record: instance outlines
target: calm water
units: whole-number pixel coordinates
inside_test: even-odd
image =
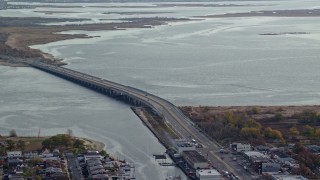
[[[65,59],[69,64],[67,67],[145,90],[165,98],[178,105],[281,105],[320,104],[320,59],[320,18],[252,18],[213,19],[184,23],[176,23],[151,29],[133,29],[122,31],[96,32],[84,32],[90,35],[99,36],[99,38],[69,40],[35,47]],[[37,135],[40,128],[42,136],[66,132],[67,129],[72,129],[75,135],[96,139],[107,144],[107,150],[118,156],[135,162],[137,179],[142,180],[157,179],[162,180],[168,174],[182,174],[179,170],[171,168],[160,168],[152,158],[152,153],[161,153],[165,150],[128,107],[104,96],[31,68],[18,68],[0,67],[0,134],[7,134],[13,127],[21,135]],[[318,1],[307,1],[296,0],[288,1],[231,2],[243,4],[268,4],[273,6],[201,8],[158,8],[157,11],[175,12],[158,16],[186,17],[200,15],[257,10],[319,8]],[[111,11],[137,11],[137,9],[128,9],[124,8],[110,9],[81,8],[76,10],[70,8],[70,10],[85,13],[47,15],[29,10],[23,10],[18,13],[12,10],[1,12],[1,16],[16,16],[87,17],[96,22],[101,18],[107,16],[100,13]],[[302,35],[260,36],[259,33],[310,32],[310,34]],[[108,15],[109,19],[123,17],[119,15]],[[40,7],[37,11],[46,10]],[[71,33],[85,33],[83,32],[67,32]]]

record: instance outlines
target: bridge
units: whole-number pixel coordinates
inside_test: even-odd
[[[204,154],[207,159],[214,163],[219,163],[219,168],[232,172],[237,175],[240,175],[236,170],[217,157],[216,153],[219,149],[219,146],[211,140],[196,128],[191,120],[182,113],[178,107],[168,101],[164,99],[147,92],[138,89],[133,87],[127,86],[93,76],[83,73],[66,68],[39,62],[33,62],[29,64],[33,67],[57,76],[93,90],[106,95],[117,100],[119,100],[133,106],[144,107],[152,109],[156,114],[163,118],[163,120],[170,124],[173,129],[181,138],[188,139],[192,138],[203,145],[203,148],[197,149],[200,153]]]

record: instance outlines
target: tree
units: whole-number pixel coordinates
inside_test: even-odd
[[[0,156],[4,156],[6,153],[6,148],[2,146],[0,146]]]
[[[247,138],[257,138],[260,134],[260,130],[256,128],[253,128],[245,127],[241,129],[240,133],[242,137]]]
[[[315,133],[315,137],[320,137],[320,128],[316,128]]]
[[[17,137],[17,134],[15,130],[13,128],[9,133],[9,137]]]
[[[43,149],[48,149],[53,150],[54,148],[55,147],[53,142],[51,138],[47,139],[42,142]]]
[[[228,111],[224,113],[224,117],[228,123],[233,124],[235,124],[235,119],[234,115],[232,111]]]
[[[272,132],[272,136],[277,139],[282,141],[283,143],[284,141],[282,134],[279,130],[273,130]]]
[[[292,151],[297,154],[298,154],[306,149],[305,148],[300,142],[297,142],[293,147]]]
[[[260,110],[259,107],[253,107],[251,111],[252,111],[252,114],[259,114]]]
[[[273,130],[273,129],[269,127],[265,129],[264,132],[264,136],[271,139],[277,139],[282,141],[283,143],[284,141],[282,134],[279,130]]]
[[[253,119],[249,119],[246,123],[245,121],[245,127],[252,128],[261,129],[261,124],[257,122],[255,122],[257,121]]]
[[[32,170],[28,167],[24,167],[23,170],[23,177],[28,179],[32,177]]]
[[[268,138],[272,138],[272,130],[273,132],[272,128],[268,127],[264,130],[264,136]]]
[[[22,151],[24,151],[26,146],[24,141],[20,140],[17,142],[17,148],[18,148]]]
[[[73,147],[76,148],[80,148],[80,149],[84,148],[84,141],[77,139],[74,141]]]
[[[7,144],[7,150],[11,151],[15,149],[15,142],[9,139],[10,140],[6,140]]]
[[[314,133],[314,128],[308,125],[304,125],[306,126],[303,126],[303,134],[306,136],[310,137],[314,136],[315,132]]]
[[[66,147],[70,147],[71,146],[73,141],[72,142],[72,137],[69,135],[62,134],[61,137],[62,144],[61,145]]]
[[[67,135],[71,136],[72,138],[73,134],[73,133],[71,129],[67,129]]]
[[[300,170],[302,175],[308,176],[312,174],[312,172],[306,165],[302,164],[300,164]]]
[[[109,154],[104,150],[103,149],[100,153],[102,156],[109,157]]]
[[[296,136],[300,134],[299,130],[295,127],[293,127],[289,129],[289,133],[293,136]]]
[[[274,117],[275,121],[279,121],[283,120],[283,115],[281,113],[277,112]]]

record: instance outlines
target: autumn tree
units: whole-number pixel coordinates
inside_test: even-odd
[[[265,129],[264,132],[264,136],[271,139],[277,139],[282,141],[283,143],[284,141],[282,134],[279,130],[273,130],[273,129],[269,127]]]
[[[259,114],[260,110],[258,107],[253,107],[251,111],[253,115],[254,114]]]
[[[281,113],[277,112],[274,117],[275,122],[276,121],[280,121],[283,120],[283,115]]]
[[[250,128],[255,128],[260,130],[261,128],[261,124],[257,122],[253,119],[248,119],[250,120],[246,121],[244,126]]]
[[[257,138],[260,134],[260,130],[256,128],[245,127],[241,129],[240,133],[242,137],[247,138]]]
[[[295,127],[293,127],[289,129],[289,131],[290,135],[295,136],[299,135],[300,134],[299,130]]]
[[[314,132],[315,134],[314,129],[314,128],[308,125],[304,125],[306,126],[303,126],[303,134],[306,136],[310,137],[314,136]]]

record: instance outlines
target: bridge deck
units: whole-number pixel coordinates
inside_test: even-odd
[[[127,86],[103,79],[83,73],[66,68],[47,64],[38,62],[35,62],[30,65],[36,68],[55,75],[78,84],[94,90],[107,95],[113,98],[121,100],[128,104],[135,106],[143,106],[151,109],[155,112],[167,122],[171,124],[171,126],[176,133],[182,138],[188,139],[192,138],[203,145],[203,148],[199,149],[203,154],[206,154],[206,158],[212,162],[222,163],[219,166],[232,172],[237,175],[240,175],[234,169],[217,157],[215,153],[219,149],[219,145],[215,143],[206,136],[195,127],[193,122],[182,113],[178,107],[166,100],[154,95],[138,89],[133,87]]]

